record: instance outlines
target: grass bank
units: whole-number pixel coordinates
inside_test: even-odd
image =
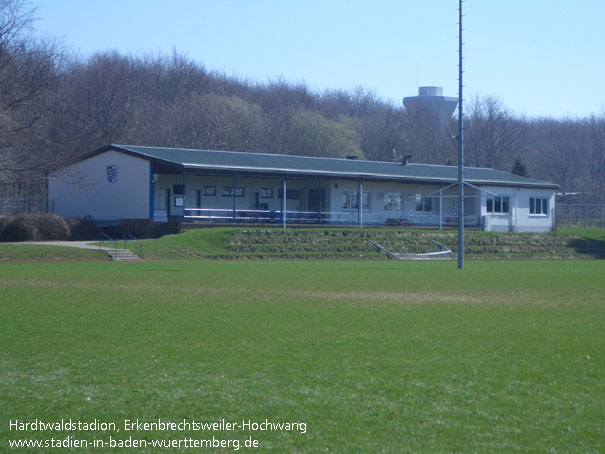
[[[369,241],[374,241],[396,252],[406,251],[411,253],[426,252],[438,250],[433,240],[455,251],[457,247],[457,231],[449,231],[388,229],[298,228],[289,229],[242,227],[225,227],[189,230],[181,234],[143,242],[145,258],[153,260],[246,259],[258,260],[271,259],[285,260],[294,259],[336,260],[340,259],[387,260],[387,256],[380,252]],[[605,258],[605,230],[576,230],[551,234],[506,234],[467,230],[465,239],[466,257],[471,260],[518,259],[586,259]]]

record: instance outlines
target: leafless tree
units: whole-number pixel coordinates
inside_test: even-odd
[[[0,0],[0,182],[3,186],[4,197],[12,197],[22,195],[23,187],[29,187],[33,184],[42,184],[41,179],[54,161],[53,145],[47,133],[48,115],[52,108],[54,96],[60,77],[57,71],[57,66],[60,56],[59,47],[55,43],[33,39],[31,32],[34,20],[34,11],[25,0]]]
[[[499,99],[492,97],[481,98],[477,97],[471,102],[468,116],[465,120],[465,148],[468,164],[477,167],[502,168],[511,168],[522,144],[523,129],[522,122],[516,119],[510,111],[503,107]]]
[[[605,107],[599,116],[593,115],[588,121],[588,154],[590,158],[590,171],[592,199],[596,202],[603,203],[605,199]]]

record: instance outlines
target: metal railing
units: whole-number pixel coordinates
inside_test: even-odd
[[[118,246],[117,241],[114,240],[110,237],[104,233],[100,233],[99,238],[99,250],[104,249],[102,248],[107,248],[106,244],[110,244],[113,249],[114,253],[118,248]]]
[[[125,232],[124,235],[124,248],[128,250],[128,242],[131,242],[130,243],[137,253],[139,257],[143,258],[143,247],[142,243],[138,238],[127,232]]]
[[[322,224],[345,225],[358,225],[360,222],[358,209],[347,211],[298,211],[290,210],[283,213],[281,211],[241,209],[236,210],[228,209],[185,208],[184,220],[194,221],[199,220],[204,221],[228,223],[232,222],[255,223],[282,223],[284,213],[288,224]],[[364,211],[361,216],[361,225],[419,226],[444,227],[454,227],[458,225],[458,217],[454,215],[443,215],[428,213],[419,214],[389,213],[371,213]],[[481,227],[481,216],[464,216],[465,226],[474,227]]]

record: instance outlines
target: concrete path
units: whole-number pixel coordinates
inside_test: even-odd
[[[14,242],[0,243],[0,245],[4,244],[19,245],[45,245],[50,246],[71,247],[92,250],[102,250],[108,254],[112,261],[141,261],[142,257],[135,254],[127,249],[123,249],[103,246],[99,247],[98,245],[91,244],[91,241],[28,241],[26,242]],[[116,242],[117,246],[121,242]]]
[[[91,244],[91,241],[28,241],[24,242],[10,242],[0,243],[0,244],[21,245],[42,245],[55,246],[72,247],[84,249],[112,251],[115,249],[111,247],[100,247],[97,245]]]

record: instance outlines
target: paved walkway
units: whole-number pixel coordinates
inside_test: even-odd
[[[55,246],[72,247],[84,249],[112,251],[115,249],[112,247],[100,247],[97,245],[91,244],[91,241],[28,241],[24,242],[12,242],[0,243],[0,244],[21,245],[42,245]]]

